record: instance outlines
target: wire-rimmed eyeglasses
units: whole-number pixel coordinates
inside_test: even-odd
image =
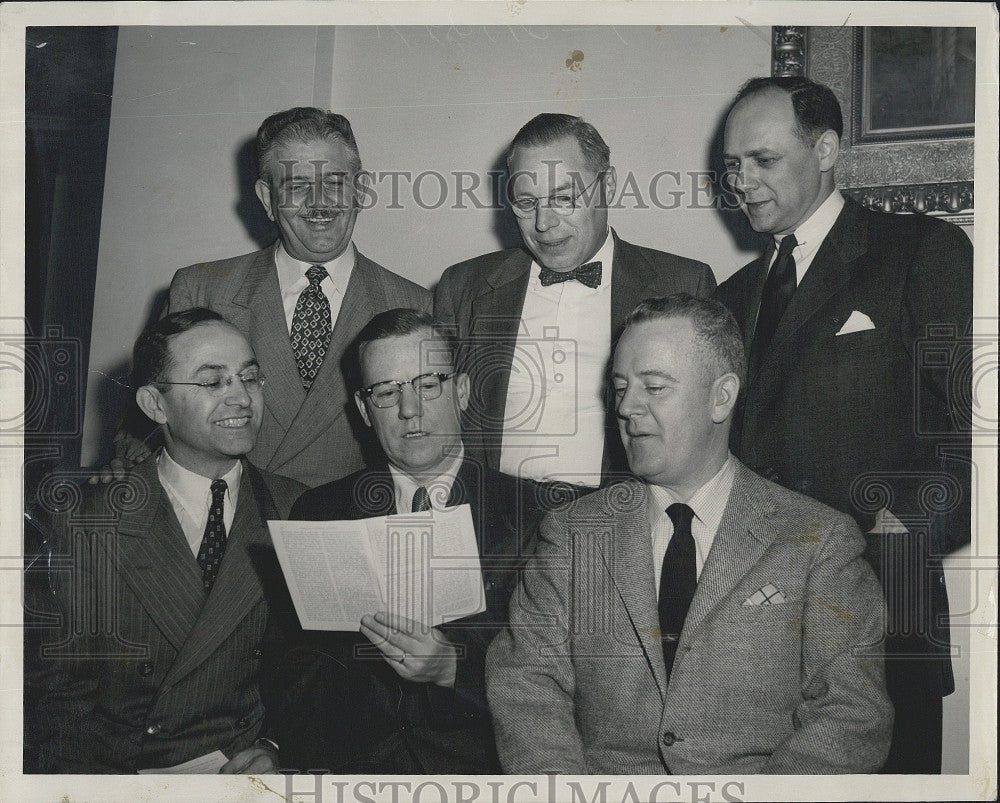
[[[526,196],[511,199],[510,203],[513,211],[516,216],[525,218],[534,215],[536,211],[543,203],[559,215],[565,216],[571,214],[578,206],[578,201],[585,196],[590,189],[604,176],[605,171],[601,171],[593,181],[578,192],[574,191],[568,192],[561,192],[541,198]]]
[[[407,381],[388,380],[376,383],[368,387],[361,389],[360,394],[369,399],[376,408],[390,408],[398,405],[402,392],[402,388],[406,385],[410,385],[419,398],[424,401],[431,401],[441,396],[443,383],[455,376],[457,372],[448,373],[432,372],[419,375]]]
[[[214,379],[201,382],[177,382],[161,380],[157,380],[150,384],[163,385],[171,385],[192,386],[202,388],[211,395],[220,397],[227,394],[234,380],[238,379],[246,391],[251,393],[256,392],[263,388],[265,381],[265,375],[257,368],[250,368],[239,373],[226,376],[220,376]]]

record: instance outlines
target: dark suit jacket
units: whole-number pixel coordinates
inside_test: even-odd
[[[463,419],[463,432],[467,447],[494,469],[499,469],[504,414],[509,378],[533,256],[524,249],[510,249],[481,256],[447,268],[435,290],[434,313],[439,322],[453,326],[460,341],[459,365],[470,375],[473,394]],[[716,285],[711,269],[703,263],[622,241],[615,233],[611,299],[612,343],[616,342],[625,316],[644,299],[683,291],[700,297],[710,296]],[[613,413],[607,415],[602,473],[607,476],[629,470]]]
[[[920,661],[887,660],[887,677],[894,704],[918,711],[955,688],[948,652],[947,598],[938,558],[970,538],[969,435],[969,328],[972,310],[972,245],[961,229],[931,218],[870,212],[849,199],[791,300],[756,376],[749,377],[732,433],[732,450],[754,471],[855,517],[864,533],[871,529],[878,509],[886,508],[909,529],[909,534],[870,537],[868,556],[882,579],[889,608],[887,652]],[[749,349],[770,253],[763,255],[722,284],[716,294],[734,312]],[[875,328],[837,335],[854,310],[869,316]]]
[[[293,355],[274,260],[277,244],[266,249],[230,259],[187,267],[177,271],[171,284],[167,313],[201,305],[216,310],[248,337],[267,380],[263,421],[255,447],[247,456],[255,465],[314,486],[358,469],[365,464],[359,434],[364,431],[351,398],[357,380],[348,369],[352,361],[345,351],[364,325],[377,313],[397,307],[414,307],[430,312],[432,298],[428,290],[380,266],[358,253],[333,332],[329,352],[309,393],[304,390]]]
[[[505,773],[626,774],[860,773],[877,770],[888,748],[893,713],[886,694],[878,642],[883,623],[880,589],[870,568],[860,557],[865,543],[850,517],[764,480],[737,464],[733,486],[687,616],[668,684],[660,638],[646,484],[631,480],[595,492],[543,520],[538,547],[511,602],[510,625],[494,640],[487,659],[487,688]],[[753,605],[761,590],[772,586],[784,595],[784,601]]]
[[[50,593],[38,599],[52,616],[54,631],[45,638],[41,656],[31,656],[28,682],[39,693],[37,716],[41,732],[40,771],[67,773],[130,773],[142,768],[170,766],[219,749],[229,757],[255,742],[264,716],[258,684],[268,610],[264,579],[257,571],[258,558],[271,550],[265,519],[285,516],[304,485],[286,478],[263,473],[245,462],[237,507],[216,584],[206,598],[200,570],[157,475],[155,455],[138,464],[122,483],[80,487],[75,508],[59,515],[50,562]]]
[[[284,690],[275,705],[287,727],[276,734],[284,767],[351,772],[458,774],[499,772],[484,687],[485,650],[507,619],[507,604],[528,553],[534,548],[539,517],[534,483],[516,480],[466,459],[458,472],[448,506],[469,503],[478,541],[486,599],[486,611],[439,627],[459,650],[454,690],[402,680],[367,640],[358,633],[303,632],[300,645],[289,652],[284,680],[276,679],[275,687]],[[386,468],[361,472],[307,492],[294,505],[290,518],[308,520],[347,520],[395,513],[392,477]]]

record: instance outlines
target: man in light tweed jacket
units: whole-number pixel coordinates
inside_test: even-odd
[[[865,541],[852,518],[754,475],[728,452],[729,427],[746,364],[736,320],[718,303],[680,294],[644,302],[631,313],[614,355],[613,378],[620,431],[635,479],[587,495],[543,520],[539,549],[512,601],[509,628],[497,637],[488,655],[487,686],[503,769],[512,773],[620,774],[861,773],[877,771],[887,755],[894,713],[885,690],[881,645],[883,602],[877,580],[861,556]]]

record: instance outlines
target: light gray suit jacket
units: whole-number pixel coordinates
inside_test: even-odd
[[[292,350],[274,260],[275,246],[235,258],[190,266],[177,271],[171,284],[167,313],[198,306],[209,307],[222,315],[248,337],[267,380],[264,414],[256,445],[247,457],[260,468],[299,480],[311,487],[342,477],[361,468],[365,462],[359,435],[364,430],[351,399],[355,381],[344,359],[345,351],[366,323],[377,313],[397,307],[412,307],[430,312],[433,300],[428,290],[380,266],[359,253],[333,330],[330,348],[310,392],[304,391]]]
[[[823,505],[766,481],[739,464],[733,489],[703,571],[682,634],[668,686],[659,634],[646,484],[633,479],[588,495],[543,520],[540,546],[511,602],[510,626],[495,639],[487,660],[487,688],[503,770],[520,775],[548,772],[617,774],[858,773],[877,771],[887,752],[892,723],[880,648],[883,620],[882,595],[872,571],[860,557],[865,543],[853,520]],[[757,592],[771,584],[785,596],[781,604],[748,604]]]

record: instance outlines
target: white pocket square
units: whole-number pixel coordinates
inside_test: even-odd
[[[871,319],[868,315],[855,309],[841,328],[836,334],[836,336],[846,335],[851,333],[875,329],[875,326]]]
[[[753,606],[774,605],[784,603],[786,600],[785,595],[773,584],[769,583],[761,588],[745,600],[743,606]]]

